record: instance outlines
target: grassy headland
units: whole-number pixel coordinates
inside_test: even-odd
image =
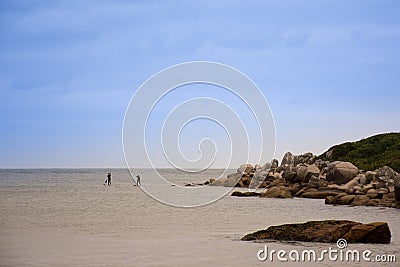
[[[361,169],[366,170],[374,170],[383,166],[388,166],[400,173],[400,133],[386,133],[376,135],[354,142],[348,142],[331,147],[326,152],[318,157],[324,160],[335,161],[347,161],[351,162]]]

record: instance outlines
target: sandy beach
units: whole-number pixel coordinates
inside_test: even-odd
[[[386,245],[372,244],[350,244],[351,248],[364,249],[368,248],[378,254],[397,254],[400,248],[399,210],[390,208],[333,206],[324,205],[323,200],[299,199],[286,199],[238,198],[227,196],[212,204],[196,208],[177,208],[162,204],[142,192],[140,188],[132,186],[132,181],[127,171],[123,169],[113,169],[113,184],[109,187],[102,184],[106,169],[54,169],[52,170],[1,170],[0,202],[2,227],[0,231],[0,266],[7,266],[260,266],[265,266],[271,262],[260,262],[257,258],[257,251],[263,248],[265,243],[239,241],[241,237],[247,233],[273,225],[285,223],[327,219],[348,219],[362,222],[387,221],[392,232],[392,242]],[[293,242],[270,242],[269,247],[276,249],[324,249],[328,244]],[[327,266],[341,266],[342,262],[328,262]],[[292,266],[275,261],[272,266]],[[184,183],[184,177],[176,175],[177,182]],[[310,266],[310,263],[295,263],[299,266]],[[209,187],[209,190],[221,190],[221,187]],[[383,266],[396,266],[393,262]],[[213,171],[209,170],[207,175],[212,175]],[[358,266],[355,262],[349,266]],[[371,262],[368,266],[375,266]]]

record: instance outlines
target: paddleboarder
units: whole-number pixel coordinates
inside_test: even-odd
[[[112,171],[108,172],[107,177],[107,181],[106,179],[108,186],[111,186],[111,180],[112,174],[111,176],[111,172]]]

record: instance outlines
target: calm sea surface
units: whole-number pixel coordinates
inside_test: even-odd
[[[139,187],[134,187],[128,171],[124,169],[113,169],[113,182],[111,187],[103,185],[108,169],[35,169],[33,170],[0,170],[0,266],[276,266],[318,266],[317,262],[295,263],[291,262],[281,263],[277,260],[262,262],[257,259],[257,252],[266,245],[271,249],[298,250],[313,249],[318,252],[331,246],[336,249],[336,244],[268,242],[244,242],[239,240],[243,235],[272,225],[313,220],[336,219],[344,219],[365,222],[384,221],[388,223],[392,232],[392,241],[389,245],[350,244],[347,249],[370,250],[375,254],[393,254],[397,256],[397,263],[369,263],[361,262],[361,266],[398,266],[400,261],[400,210],[387,208],[332,206],[324,205],[324,200],[240,198],[232,197],[228,195],[211,204],[195,208],[177,208],[160,203],[147,195]],[[196,181],[201,182],[218,175],[220,170],[209,170],[201,174],[188,176],[173,170],[161,170],[177,184],[182,185]],[[206,194],[223,193],[227,189],[220,187],[207,187]],[[320,266],[342,266],[345,262],[333,262],[326,259]],[[152,175],[150,171],[142,170],[142,183],[146,183],[146,175]],[[359,263],[345,263],[351,266],[360,266]]]

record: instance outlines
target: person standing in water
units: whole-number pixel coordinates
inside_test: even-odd
[[[140,184],[141,186],[140,175],[135,176],[137,177],[137,183],[138,187]]]
[[[107,177],[107,183],[109,187],[111,184],[111,172],[112,171],[108,172]]]

